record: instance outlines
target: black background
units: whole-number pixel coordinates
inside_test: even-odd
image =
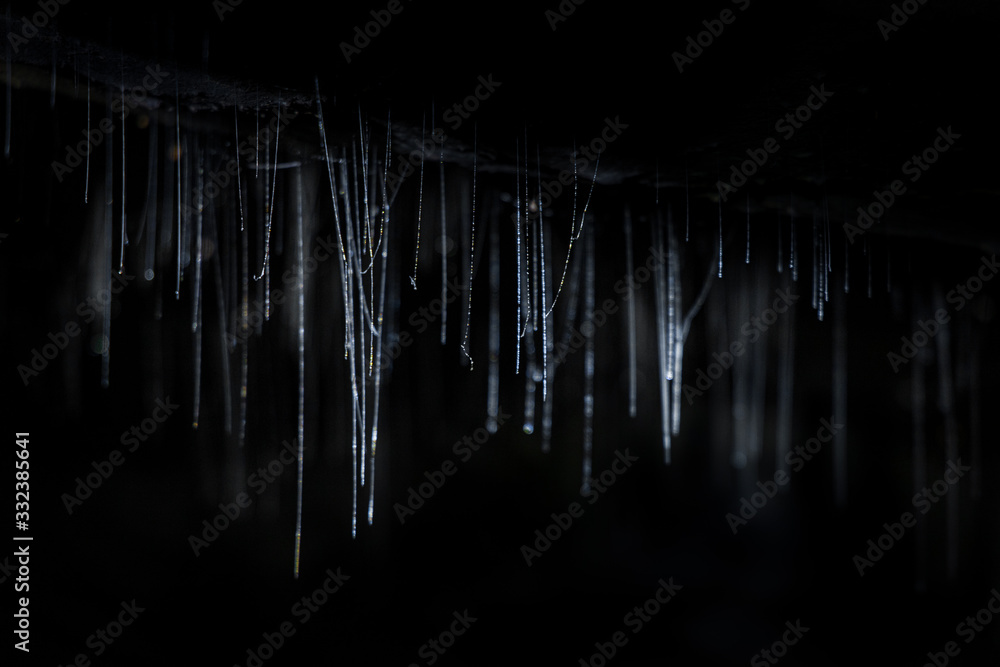
[[[439,664],[578,664],[623,626],[622,617],[671,577],[685,588],[610,661],[616,664],[745,664],[798,618],[811,630],[781,664],[923,664],[1000,585],[995,434],[988,416],[997,399],[996,288],[992,282],[952,322],[953,356],[979,365],[983,495],[973,499],[970,480],[960,481],[960,567],[956,578],[946,576],[944,507],[928,512],[925,587],[916,589],[917,540],[911,532],[861,578],[850,560],[912,505],[910,367],[894,375],[884,355],[933,312],[933,291],[966,280],[996,249],[996,135],[992,99],[997,7],[988,2],[927,3],[885,41],[876,23],[894,11],[888,3],[710,3],[656,6],[588,0],[553,31],[544,13],[557,4],[408,3],[349,65],[339,49],[381,4],[242,3],[221,20],[210,2],[115,6],[74,0],[14,58],[13,150],[3,175],[2,330],[8,358],[3,420],[9,430],[32,432],[31,664],[68,664],[129,599],[148,610],[93,664],[238,664],[285,620],[297,631],[267,664],[426,664],[417,651],[465,608],[478,620]],[[25,388],[16,371],[87,295],[103,151],[96,151],[90,205],[83,205],[81,169],[59,184],[49,168],[85,125],[85,99],[73,82],[88,62],[96,101],[123,79],[133,87],[146,63],[177,73],[185,133],[230,134],[234,103],[246,121],[257,103],[297,113],[281,140],[326,195],[315,124],[314,76],[320,80],[332,141],[353,136],[360,107],[377,128],[390,107],[397,148],[415,145],[425,113],[465,98],[490,73],[503,84],[445,144],[450,183],[466,183],[473,135],[480,149],[480,205],[506,219],[515,138],[539,144],[544,179],[568,166],[573,143],[597,136],[608,116],[630,126],[602,157],[595,202],[599,304],[625,272],[620,213],[626,202],[636,211],[636,259],[644,261],[656,197],[681,217],[690,180],[692,236],[685,299],[690,303],[717,241],[716,178],[774,132],[774,121],[807,100],[811,86],[824,85],[834,96],[748,185],[754,233],[752,264],[743,266],[744,190],[724,208],[727,273],[695,322],[686,352],[686,382],[739,327],[708,318],[747,285],[751,309],[763,308],[789,276],[772,271],[778,226],[830,203],[835,265],[831,301],[845,303],[848,332],[849,503],[836,508],[828,450],[735,537],[723,517],[737,507],[748,481],[717,458],[730,441],[728,378],[685,411],[671,466],[661,463],[651,282],[642,291],[639,418],[627,417],[624,310],[598,332],[594,470],[604,470],[625,447],[640,460],[529,568],[519,549],[579,497],[582,353],[573,354],[557,377],[552,453],[520,429],[524,376],[513,376],[513,323],[503,320],[501,405],[515,416],[402,526],[392,507],[453,454],[452,444],[485,422],[487,271],[478,272],[473,313],[473,372],[460,363],[461,316],[450,308],[448,345],[437,344],[437,322],[397,359],[384,399],[374,525],[350,535],[350,406],[335,269],[321,266],[310,303],[302,575],[293,579],[295,484],[291,469],[197,558],[187,542],[295,432],[297,368],[285,307],[251,344],[250,410],[245,449],[223,430],[218,327],[206,323],[201,426],[192,430],[191,286],[174,302],[171,274],[130,286],[114,304],[110,388],[100,388],[100,361],[80,337]],[[949,125],[962,137],[869,234],[875,286],[870,300],[863,289],[868,256],[851,247],[852,293],[843,295],[841,222],[900,174],[900,165]],[[830,413],[831,321],[818,322],[808,303],[811,260],[806,258],[798,281],[794,443],[803,442]],[[166,395],[182,407],[70,516],[61,497]],[[438,254],[425,249],[419,291],[408,287],[416,191],[412,179],[400,193],[392,248],[400,253],[398,325],[437,296]],[[139,220],[145,195],[147,128],[128,124],[128,219]],[[928,482],[944,471],[945,420],[934,404],[939,383],[933,361],[928,371]],[[290,608],[339,566],[351,579],[307,624],[299,625]],[[727,7],[737,18],[681,73],[671,57]],[[1000,653],[1000,634],[993,623],[954,662],[990,665]],[[776,432],[774,373],[780,340],[770,335],[765,450]],[[959,451],[969,461],[971,391],[958,382]],[[173,83],[150,103],[150,118],[173,130]],[[554,206],[556,267],[566,246],[567,199]],[[49,109],[48,77],[54,36],[59,60],[56,108]],[[425,248],[435,239],[436,205],[425,199]],[[331,232],[325,201],[315,204],[314,236]],[[279,219],[290,215],[292,178],[281,178]],[[291,266],[288,229],[276,265]],[[503,313],[514,311],[510,282],[503,282]],[[139,250],[129,248],[125,268],[142,266]],[[774,461],[765,457],[756,479],[770,479]],[[206,289],[205,322],[219,304]],[[13,26],[36,5],[12,8]],[[504,236],[504,262],[515,252]],[[427,187],[436,194],[436,164]]]

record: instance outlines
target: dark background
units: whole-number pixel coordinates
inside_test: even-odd
[[[623,626],[623,616],[671,577],[685,588],[610,661],[617,664],[745,664],[799,618],[810,630],[782,664],[924,664],[928,651],[941,651],[963,618],[980,610],[1000,582],[995,433],[987,417],[998,398],[995,283],[951,319],[958,452],[968,463],[977,422],[981,433],[980,497],[965,478],[957,485],[959,560],[955,577],[946,570],[945,507],[936,507],[862,578],[850,560],[913,505],[912,362],[895,375],[884,358],[935,309],[934,294],[966,280],[997,248],[994,95],[996,4],[928,2],[885,41],[876,24],[894,11],[888,3],[688,3],[681,7],[587,1],[553,31],[544,13],[557,4],[408,3],[349,65],[338,47],[383,4],[242,3],[221,20],[210,2],[119,6],[73,0],[17,54],[12,54],[12,153],[4,164],[0,309],[6,361],[4,424],[32,434],[32,655],[22,663],[69,664],[81,652],[100,664],[238,664],[285,620],[297,631],[267,664],[426,664],[417,651],[465,608],[478,620],[441,659],[441,664],[578,664]],[[452,271],[467,267],[457,193],[469,192],[472,137],[476,137],[480,211],[508,220],[516,139],[537,147],[543,181],[568,167],[573,144],[597,136],[607,117],[620,117],[630,128],[603,154],[591,210],[597,249],[597,301],[616,297],[612,285],[626,273],[621,216],[625,203],[635,213],[636,263],[645,261],[657,202],[681,223],[690,211],[691,242],[684,247],[684,303],[691,304],[717,244],[717,177],[774,133],[774,123],[822,83],[834,96],[723,209],[726,270],[694,324],[685,352],[685,382],[737,333],[744,314],[761,312],[779,286],[803,295],[790,318],[796,333],[793,440],[801,444],[831,412],[832,317],[820,323],[809,304],[812,216],[828,209],[834,242],[831,305],[844,304],[848,345],[848,504],[836,507],[829,445],[735,537],[723,518],[758,481],[772,478],[780,338],[767,335],[764,457],[757,471],[727,465],[735,428],[729,374],[684,412],[671,466],[661,463],[653,283],[640,290],[640,416],[628,418],[625,309],[597,332],[594,471],[604,470],[625,447],[640,460],[529,568],[519,549],[579,496],[583,352],[572,354],[556,376],[552,452],[541,453],[540,436],[522,433],[524,377],[513,373],[513,239],[502,236],[501,405],[515,416],[402,526],[392,509],[486,419],[488,264],[484,250],[474,287],[471,341],[475,370],[461,363],[462,309],[449,308],[448,344],[439,345],[437,321],[398,357],[383,392],[374,522],[351,537],[350,401],[338,276],[332,261],[317,270],[309,295],[303,547],[300,578],[293,579],[295,480],[290,469],[197,558],[187,540],[296,434],[297,363],[287,303],[251,342],[246,445],[226,430],[216,293],[205,287],[201,424],[192,430],[191,267],[179,301],[173,300],[173,245],[157,250],[157,279],[131,284],[113,304],[111,385],[103,390],[88,328],[26,388],[16,372],[94,289],[105,160],[103,147],[92,156],[89,204],[83,204],[83,168],[58,183],[50,168],[86,126],[85,78],[91,79],[94,121],[104,116],[104,90],[138,86],[147,64],[175,72],[183,133],[200,139],[220,166],[230,145],[234,104],[246,137],[256,105],[296,115],[281,136],[281,159],[303,163],[312,237],[331,233],[329,194],[316,128],[314,78],[320,80],[331,144],[354,141],[360,109],[382,141],[389,108],[396,153],[414,148],[433,101],[440,127],[443,108],[473,92],[478,76],[491,74],[503,84],[445,144]],[[428,160],[419,290],[409,286],[418,193],[411,177],[393,207],[391,281],[401,285],[393,322],[414,334],[407,317],[438,296],[437,163]],[[144,266],[136,224],[145,206],[150,127],[174,131],[173,79],[128,120],[126,274]],[[849,249],[851,293],[844,295],[842,222],[901,174],[900,165],[949,125],[962,137],[894,206],[886,218]],[[70,516],[60,499],[167,395],[182,407]],[[941,478],[948,421],[936,404],[942,386],[933,344],[927,365],[927,482]],[[277,185],[275,271],[292,266],[293,177],[282,172]],[[147,611],[96,659],[86,640],[132,598]],[[351,580],[302,626],[289,609],[339,566]],[[727,7],[737,18],[680,74],[671,57]],[[779,227],[787,250],[789,224],[799,225],[800,282],[774,271]],[[954,662],[990,665],[1000,653],[1000,636],[994,622]],[[554,267],[561,268],[569,230],[570,198],[565,194],[552,209]],[[228,239],[238,221],[231,187],[210,233]],[[751,265],[743,265],[747,196],[752,218]],[[5,35],[37,5],[13,6]],[[54,110],[48,97],[54,45],[58,85]],[[253,203],[247,221],[258,233],[261,209]],[[206,286],[220,261],[205,261]],[[118,260],[117,208],[111,260]],[[242,164],[245,185],[254,178],[253,165]]]

